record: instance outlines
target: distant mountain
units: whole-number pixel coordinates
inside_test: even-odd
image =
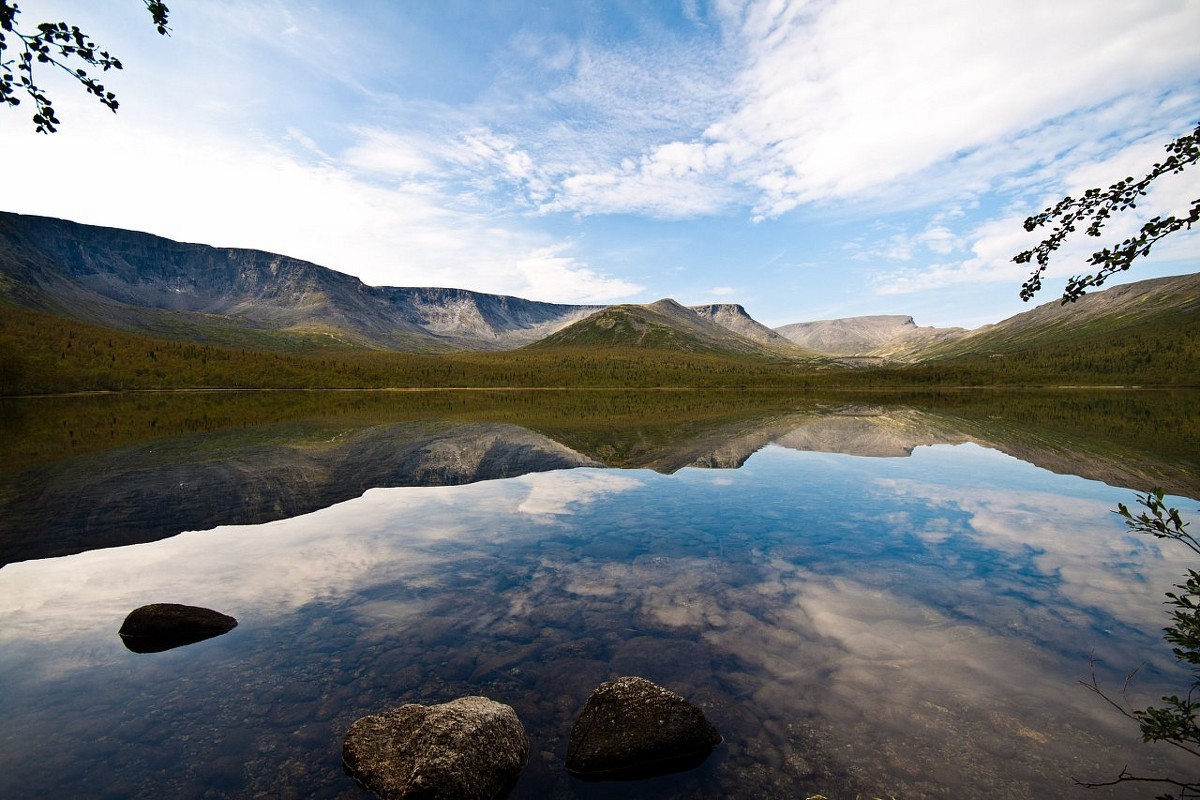
[[[1200,273],[1188,275],[1146,280],[1087,294],[1072,304],[1063,305],[1057,299],[997,323],[975,329],[918,327],[910,316],[871,316],[790,324],[774,329],[796,344],[825,355],[856,363],[856,359],[882,363],[890,361],[914,363],[976,355],[993,356],[1030,348],[1056,345],[1140,325],[1194,325],[1200,315]]]
[[[293,258],[259,251],[180,243],[143,233],[85,225],[62,220],[0,212],[0,297],[35,310],[47,311],[110,327],[215,343],[291,347],[338,344],[402,350],[508,349],[530,343],[597,310],[598,306],[552,304],[458,289],[372,287],[351,276]]]
[[[825,354],[843,356],[880,356],[901,349],[906,349],[957,336],[967,332],[960,328],[918,327],[911,316],[895,315],[878,315],[797,323],[781,326],[774,331],[797,345]]]
[[[607,307],[534,343],[530,348],[573,347],[621,348],[630,347],[744,356],[779,356],[783,349],[750,338],[716,321],[712,315],[703,315],[670,299],[663,299],[649,305],[626,304]],[[784,340],[781,344],[794,356],[797,349]],[[754,325],[759,325],[745,315],[745,320]]]

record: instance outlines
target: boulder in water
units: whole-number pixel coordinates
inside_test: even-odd
[[[380,714],[360,718],[348,729],[343,748],[343,762],[348,772],[366,788],[385,800],[415,799],[426,800],[491,800],[508,794],[524,766],[528,755],[528,741],[517,715],[510,706],[483,697],[471,696],[432,706],[408,704]]]
[[[169,603],[155,603],[138,608],[128,614],[118,632],[122,641],[129,650],[139,653],[153,653],[191,644],[221,635],[233,629],[238,624],[235,618],[207,608]]]
[[[589,697],[572,730],[568,745],[566,765],[569,772],[580,778],[592,780],[624,780],[648,777],[694,768],[704,761],[721,738],[699,709],[678,695],[640,677],[624,677],[598,686]]]

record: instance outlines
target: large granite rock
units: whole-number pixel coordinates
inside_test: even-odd
[[[506,796],[527,761],[528,741],[516,713],[510,706],[482,697],[472,696],[433,706],[409,704],[379,714],[359,718],[348,730],[343,748],[343,762],[348,772],[361,784],[385,800],[400,798],[427,800],[489,800]]]
[[[139,653],[153,653],[191,644],[221,635],[233,629],[238,624],[235,618],[207,608],[169,603],[157,603],[140,607],[129,613],[118,632],[122,641],[129,650]]]
[[[703,762],[722,739],[700,710],[681,697],[647,680],[637,677],[624,677],[598,686],[589,697],[572,730],[568,745],[566,767],[576,777],[599,780],[640,778],[693,768]]]

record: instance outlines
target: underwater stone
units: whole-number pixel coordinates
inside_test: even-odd
[[[721,742],[720,736],[700,710],[678,695],[640,677],[624,677],[598,686],[589,697],[572,730],[568,746],[566,764],[568,771],[580,778],[592,780],[622,780],[654,776],[694,768],[704,761],[713,748]]]
[[[471,696],[432,706],[409,704],[379,714],[359,718],[348,730],[343,748],[343,762],[347,770],[359,783],[383,799],[418,798],[422,800],[488,800],[505,796],[526,764],[529,744],[517,715],[510,706],[483,697]]]

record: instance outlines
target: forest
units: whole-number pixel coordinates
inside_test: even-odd
[[[98,391],[293,388],[773,388],[806,389],[893,387],[1061,386],[1065,385],[1190,387],[1200,385],[1200,319],[1160,317],[1050,341],[949,357],[917,364],[886,364],[867,368],[843,366],[834,360],[804,362],[756,355],[688,352],[664,348],[585,345],[540,346],[508,351],[423,354],[341,347],[285,352],[162,339],[92,325],[0,304],[0,395],[23,396]]]

